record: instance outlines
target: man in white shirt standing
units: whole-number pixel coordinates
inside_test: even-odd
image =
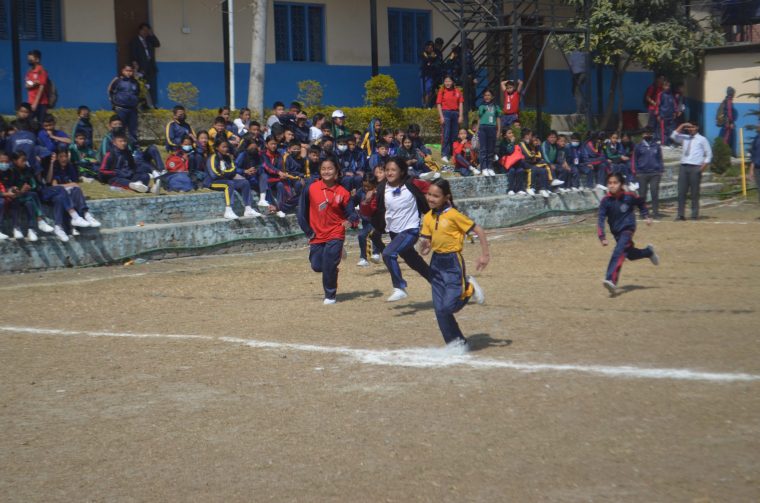
[[[687,192],[691,194],[691,220],[697,220],[699,213],[700,186],[702,174],[712,160],[712,151],[707,139],[698,133],[698,126],[687,122],[678,126],[671,136],[672,141],[683,146],[678,182],[678,214],[676,221],[685,221],[685,209]]]

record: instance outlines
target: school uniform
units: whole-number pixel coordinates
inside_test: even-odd
[[[730,148],[733,156],[736,156],[735,139],[736,141],[736,121],[739,116],[736,108],[734,105],[734,96],[727,96],[721,103],[716,114],[716,125],[720,128],[719,135]]]
[[[338,154],[338,158],[341,170],[341,183],[348,191],[361,189],[364,177],[367,167],[367,159],[362,150],[355,148],[352,150],[349,148],[343,152]]]
[[[69,144],[64,142],[60,142],[52,139],[50,135],[46,130],[43,129],[38,132],[37,139],[38,137],[38,143],[52,153],[56,151],[59,147],[68,148]],[[58,130],[54,130],[53,132],[53,136],[67,138],[69,137],[62,131]]]
[[[297,214],[299,225],[309,239],[310,248],[309,259],[312,269],[316,272],[322,273],[322,280],[325,299],[336,299],[338,276],[338,267],[341,261],[345,235],[344,221],[349,220],[354,226],[358,220],[353,208],[353,203],[349,192],[338,183],[329,188],[322,180],[317,180],[309,185],[301,194]]]
[[[243,206],[251,206],[252,202],[251,190],[249,181],[237,174],[234,162],[230,155],[223,155],[215,153],[210,156],[207,163],[207,179],[208,187],[216,191],[224,191],[226,207],[232,206],[232,199],[235,192],[239,193],[242,197]]]
[[[650,142],[643,140],[634,148],[631,158],[631,163],[636,180],[639,185],[639,193],[645,202],[651,189],[651,203],[654,216],[659,216],[659,187],[664,168],[663,158],[661,146],[654,141]]]
[[[168,157],[165,164],[167,173],[161,177],[165,184],[166,190],[172,192],[188,192],[193,190],[194,186],[189,171],[189,165],[190,153],[180,149]]]
[[[77,183],[79,176],[77,168],[71,163],[64,167],[57,161],[53,165],[52,179],[59,185],[49,185],[43,184],[41,191],[41,202],[50,202],[54,208],[54,217],[55,223],[63,228],[68,229],[70,220],[69,211],[73,208],[80,215],[84,215],[89,211],[85,197],[80,187],[76,186],[65,187],[64,184]]]
[[[284,212],[288,212],[292,210],[297,206],[299,197],[304,187],[305,181],[305,159],[286,153],[283,157],[283,164],[284,170],[287,176],[282,183],[283,189],[282,193],[278,193],[278,209]]]
[[[620,142],[613,144],[610,142],[604,146],[603,150],[604,154],[610,165],[610,169],[612,173],[619,173],[623,174],[625,182],[628,183],[632,182],[634,178],[634,174],[632,170],[630,159],[627,161],[623,161],[622,158],[624,156],[622,144]]]
[[[600,241],[605,240],[605,219],[609,224],[610,230],[615,238],[616,242],[607,270],[605,279],[617,285],[622,265],[626,258],[630,260],[638,260],[652,257],[654,251],[650,248],[639,249],[634,246],[633,237],[636,230],[636,222],[635,209],[639,208],[642,218],[648,218],[648,211],[645,201],[635,193],[621,191],[614,195],[607,193],[600,203],[598,218],[597,233]]]
[[[165,134],[166,143],[165,145],[167,152],[175,152],[182,145],[182,139],[186,136],[194,136],[194,132],[191,126],[185,121],[181,122],[174,120],[167,124]]]
[[[22,174],[15,166],[4,172],[7,174],[5,178],[0,179],[8,189],[14,187],[20,191],[25,184],[30,185],[30,190],[15,197],[9,205],[10,212],[12,216],[12,224],[13,228],[19,228],[19,209],[23,208],[26,212],[28,229],[39,231],[38,226],[37,219],[42,216],[41,202],[37,190],[39,186],[37,179],[28,166]]]
[[[390,159],[390,155],[381,156],[378,152],[374,152],[370,157],[368,161],[369,169],[370,172],[374,172],[374,169],[378,166],[384,166],[386,162]]]
[[[137,138],[138,115],[137,108],[139,101],[139,83],[133,78],[127,78],[123,76],[119,76],[112,81],[109,87],[109,95],[115,112],[119,117],[131,136]]]
[[[501,120],[501,126],[502,130],[510,128],[514,123],[519,121],[520,93],[516,91],[508,94],[505,90],[504,95],[504,99]]]
[[[383,251],[383,259],[390,273],[394,288],[406,289],[407,284],[402,276],[398,261],[399,257],[403,258],[407,265],[429,281],[430,275],[429,266],[413,248],[419,237],[421,215],[430,210],[422,191],[409,179],[397,187],[390,187],[385,180],[377,186],[377,209],[373,216],[372,223],[375,230],[381,235],[387,231],[391,237],[391,241]]]
[[[205,181],[207,177],[206,170],[206,166],[209,154],[207,149],[197,145],[193,151],[189,154],[188,161],[189,174],[192,182],[195,189],[199,189],[205,187],[206,185]]]
[[[567,154],[568,164],[577,171],[579,181],[584,180],[585,188],[592,188],[594,185],[594,171],[588,163],[584,146],[581,144],[574,146],[569,142],[566,148]]]
[[[758,132],[755,137],[751,145],[750,150],[750,161],[754,166],[754,171],[755,181],[757,185],[758,191],[758,196],[760,199],[760,132]]]
[[[675,98],[671,91],[664,91],[658,94],[657,103],[657,125],[656,136],[660,141],[663,146],[671,143],[670,136],[675,128],[677,105]]]
[[[80,149],[73,143],[69,148],[71,164],[75,165],[81,177],[96,178],[98,173],[99,167],[97,160],[97,153],[90,147],[85,147],[84,149]]]
[[[458,140],[453,143],[453,157],[455,169],[462,177],[474,175],[469,169],[472,165],[472,146],[470,141],[462,142]]]
[[[531,187],[537,190],[550,190],[550,181],[552,180],[551,169],[548,164],[543,161],[540,152],[536,151],[524,142],[521,142],[519,147],[524,157],[521,162],[527,178],[526,187]]]
[[[556,163],[557,171],[556,178],[564,182],[563,187],[566,188],[580,188],[579,169],[575,164],[575,158],[570,158],[568,146],[561,148],[557,147],[556,152]],[[566,165],[569,169],[565,169]]]
[[[494,156],[496,153],[497,131],[496,122],[497,121],[498,109],[496,104],[494,102],[481,104],[478,109],[479,123],[477,134],[479,151],[480,169],[492,169],[494,162]]]
[[[72,130],[71,138],[76,138],[77,135],[81,133],[85,136],[85,146],[90,149],[94,146],[93,137],[93,133],[94,129],[91,123],[90,118],[79,118],[75,124]]]
[[[441,137],[441,153],[443,157],[449,157],[452,153],[452,143],[456,140],[459,123],[459,105],[464,102],[464,98],[461,92],[455,87],[448,89],[443,86],[438,93],[436,104],[441,106],[441,110],[444,120]]]
[[[285,204],[290,193],[289,188],[284,180],[280,176],[280,172],[285,170],[285,164],[282,156],[278,152],[272,153],[265,149],[261,157],[262,161],[261,165],[260,182],[260,187],[259,191],[260,195],[266,195],[266,200],[271,202],[273,200],[278,210],[284,211],[281,206]]]
[[[595,174],[597,184],[604,186],[606,183],[606,177],[609,172],[609,165],[601,149],[592,141],[590,140],[584,143],[584,149],[587,165],[592,169]]]
[[[513,192],[517,192],[524,191],[526,181],[525,170],[522,164],[524,157],[521,148],[510,141],[502,140],[499,147],[500,164],[501,168],[507,175],[508,185],[508,189]]]
[[[431,210],[423,216],[421,236],[430,240],[432,252],[430,267],[430,280],[432,288],[432,296],[436,318],[444,340],[448,344],[458,340],[465,342],[466,340],[454,316],[459,311],[468,303],[474,292],[473,288],[467,281],[464,259],[461,254],[465,237],[475,226],[474,222],[455,208],[448,206],[440,210]]]
[[[143,162],[138,162],[128,148],[121,150],[113,146],[103,159],[98,174],[99,180],[112,186],[128,189],[131,182],[140,182],[147,186],[150,179],[150,166]]]
[[[373,118],[370,122],[360,145],[360,149],[366,152],[366,156],[369,157],[375,152],[376,144],[376,139],[375,126],[378,120],[378,119]]]

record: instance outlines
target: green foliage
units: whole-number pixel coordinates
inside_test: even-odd
[[[324,93],[321,83],[314,80],[306,80],[298,82],[298,89],[299,91],[297,99],[307,109],[321,105]]]
[[[199,93],[198,88],[189,82],[173,82],[168,84],[168,95],[169,99],[188,109],[194,109],[198,107]]]
[[[760,93],[742,93],[737,97],[747,97],[755,99],[760,101]],[[747,115],[752,115],[756,117],[760,120],[760,108],[749,111]],[[755,82],[760,82],[760,76],[745,80],[744,83]],[[755,130],[760,131],[760,127],[753,125],[748,125],[747,128],[749,130]],[[760,60],[756,64],[760,65]]]
[[[727,172],[731,166],[731,149],[720,136],[714,139],[713,148],[713,157],[710,170],[716,174],[723,174]]]
[[[538,127],[537,114],[536,110],[528,109],[521,110],[519,114],[520,124],[522,128],[528,128],[538,132]],[[551,129],[551,114],[541,113],[541,121],[543,134],[546,135]],[[520,136],[518,132],[517,136]]]
[[[372,107],[388,107],[395,108],[399,95],[399,91],[394,79],[390,76],[381,74],[373,77],[365,83],[365,103]]]

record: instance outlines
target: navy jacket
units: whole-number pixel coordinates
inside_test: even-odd
[[[648,218],[648,210],[644,199],[633,192],[620,191],[615,195],[607,193],[600,203],[597,230],[598,236],[600,240],[605,239],[605,219],[609,224],[610,230],[615,237],[625,231],[636,231],[636,225],[635,208],[639,208],[642,218]]]
[[[130,109],[136,108],[139,100],[139,86],[137,81],[133,78],[126,78],[121,76],[113,80],[109,88],[109,95],[112,105],[116,107]]]
[[[362,172],[366,171],[367,163],[367,159],[362,150],[356,148],[352,151],[348,150],[337,156],[341,165],[342,174],[351,173],[355,173],[358,171]]]
[[[675,117],[676,109],[676,103],[674,95],[670,92],[661,92],[659,99],[658,110],[658,114],[661,118],[666,119],[672,119]]]
[[[635,146],[635,148],[632,156],[632,160],[635,173],[660,173],[664,170],[662,151],[660,145],[653,141],[651,144],[643,140]]]
[[[119,178],[131,179],[136,172],[137,168],[135,160],[128,147],[123,150],[115,148],[111,148],[104,158],[99,172],[104,175],[115,176]]]
[[[566,148],[566,155],[568,164],[577,168],[583,165],[587,164],[586,152],[584,147],[581,143],[578,147],[573,147],[569,142]]]
[[[84,144],[88,147],[93,148],[93,127],[89,118],[88,119],[80,118],[75,125],[72,132],[72,139],[74,139],[78,133],[83,133],[86,139]]]
[[[175,119],[166,125],[166,148],[167,152],[175,152],[181,144],[183,137],[194,134],[192,127],[186,122],[178,123]]]
[[[760,131],[758,131],[757,135],[756,135],[750,148],[750,160],[754,165],[755,169],[760,169]]]

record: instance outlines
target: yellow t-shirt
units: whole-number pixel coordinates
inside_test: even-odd
[[[445,253],[462,252],[465,235],[474,228],[475,223],[468,217],[454,208],[450,207],[437,214],[432,210],[424,215],[422,223],[421,236],[431,239],[431,248],[434,253]]]

